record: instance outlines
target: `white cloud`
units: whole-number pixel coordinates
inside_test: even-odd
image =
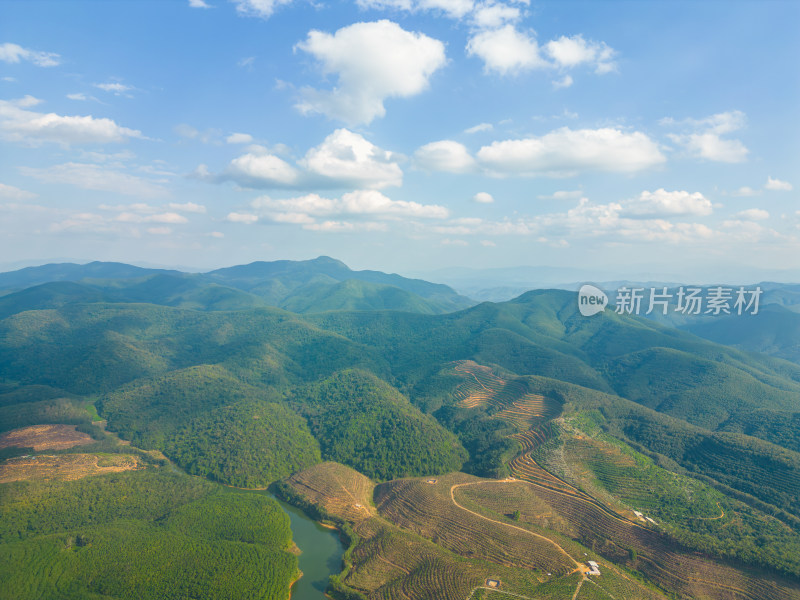
[[[71,93],[66,95],[66,97],[71,100],[80,101],[86,101],[94,98],[90,97],[83,93]]]
[[[310,218],[346,215],[355,216],[371,216],[387,218],[426,218],[439,219],[446,218],[450,212],[444,207],[437,205],[426,205],[411,201],[392,200],[377,190],[358,190],[341,195],[341,199],[332,199],[313,194],[287,199],[273,199],[266,196],[255,199],[251,205],[258,213],[277,221],[300,223],[308,222]]]
[[[392,153],[379,148],[360,135],[345,129],[337,129],[332,133],[319,145],[309,150],[299,164],[312,174],[323,177],[329,181],[357,187],[381,188],[401,185],[403,174],[399,166],[394,162]]]
[[[61,61],[60,56],[55,53],[30,50],[13,43],[5,43],[0,46],[0,61],[13,64],[19,63],[22,61],[27,61],[41,67],[51,67],[59,65]]]
[[[19,200],[29,200],[37,197],[37,194],[32,193],[13,186],[0,183],[0,198]]]
[[[546,68],[550,65],[541,57],[538,44],[534,37],[519,31],[510,23],[498,29],[482,31],[471,38],[467,45],[467,53],[471,56],[477,56],[483,60],[486,73],[493,71],[502,75],[515,74],[526,70]]]
[[[489,123],[480,123],[463,131],[465,132],[463,133],[472,134],[485,131],[489,131],[493,130],[493,125]]]
[[[225,220],[231,222],[235,223],[252,224],[258,221],[259,217],[253,214],[236,212],[231,212],[227,215]]]
[[[772,191],[790,191],[794,188],[791,183],[777,179],[774,179],[769,175],[767,181],[763,188]]]
[[[748,186],[742,186],[732,193],[733,196],[744,197],[749,197],[756,196],[761,194],[761,190],[756,190]]]
[[[313,223],[303,226],[304,229],[323,232],[343,232],[366,231],[387,231],[387,226],[383,223],[367,222],[355,223],[343,221],[326,221],[322,223]]]
[[[112,83],[108,83],[94,84],[94,87],[113,94],[116,95],[127,95],[127,92],[135,88],[118,82],[114,82]]]
[[[748,151],[741,141],[737,140],[723,140],[717,134],[711,133],[705,133],[701,134],[691,134],[687,136],[677,136],[670,138],[679,143],[682,143],[691,154],[714,161],[721,162],[737,163],[746,160]]]
[[[197,213],[199,214],[206,213],[206,207],[202,205],[191,202],[186,202],[184,203],[171,203],[167,206],[173,210],[181,212]]]
[[[232,133],[226,138],[226,142],[230,144],[249,144],[253,142],[253,138],[250,134],[242,133]]]
[[[385,10],[390,9],[412,12],[427,10],[440,11],[450,18],[459,19],[471,12],[475,3],[471,0],[356,0],[357,5],[363,9]]]
[[[676,125],[696,130],[691,132],[678,134],[668,134],[669,139],[685,148],[690,155],[718,162],[736,163],[745,161],[749,151],[739,139],[723,139],[722,136],[742,128],[746,121],[745,113],[738,111],[730,111],[713,115],[704,119],[687,119],[683,121],[676,121],[672,119],[662,119],[661,123],[667,126]]]
[[[770,217],[769,212],[763,209],[755,208],[750,208],[752,209],[747,209],[738,213],[734,216],[736,219],[752,221],[765,220]]]
[[[160,185],[151,181],[113,169],[109,169],[97,164],[91,164],[70,162],[45,168],[20,167],[20,171],[23,175],[36,178],[47,183],[72,185],[80,188],[148,198],[162,197],[168,195],[167,190]]]
[[[480,5],[476,8],[472,17],[473,24],[480,29],[495,29],[516,21],[520,18],[520,9],[501,3],[488,2]]]
[[[573,68],[580,65],[587,64],[595,67],[595,73],[602,74],[607,73],[617,69],[613,59],[615,51],[602,42],[586,41],[580,34],[572,37],[563,36],[556,40],[549,41],[544,47],[544,51],[555,63],[559,68]]]
[[[217,239],[221,239],[225,237],[224,233],[216,231],[211,231],[208,235],[212,237]]]
[[[444,238],[446,239],[441,240],[441,244],[448,246],[457,246],[461,247],[468,246],[468,244],[465,240]]]
[[[374,118],[385,116],[384,102],[387,98],[415,96],[425,90],[433,73],[446,63],[444,43],[423,34],[406,31],[394,22],[383,20],[370,23],[360,22],[340,29],[333,34],[312,30],[305,40],[295,47],[316,57],[326,75],[335,74],[339,80],[332,90],[303,89],[303,100],[296,105],[302,113],[318,113],[353,124],[370,123]]]
[[[485,192],[479,192],[473,196],[473,201],[480,203],[493,203],[494,199],[489,193]]]
[[[168,212],[152,214],[142,214],[141,211],[122,211],[112,220],[123,223],[152,223],[175,224],[183,224],[188,222],[188,219],[184,216],[174,212]]]
[[[201,8],[205,9],[212,8],[212,6],[208,4],[203,0],[189,0],[189,6],[192,8]]]
[[[711,214],[713,210],[711,201],[698,192],[692,193],[685,191],[667,191],[662,188],[653,192],[643,191],[638,198],[623,203],[623,215],[633,217],[664,217],[689,215],[696,216],[706,216]]]
[[[466,48],[468,56],[477,56],[483,60],[485,72],[495,72],[503,75],[516,74],[533,69],[558,69],[562,71],[585,65],[592,66],[596,74],[604,74],[616,70],[616,64],[613,59],[616,52],[603,42],[586,41],[581,35],[569,37],[563,36],[556,40],[551,40],[540,47],[533,32],[520,31],[511,21],[516,21],[511,12],[507,12],[508,18],[502,20],[498,18],[495,25],[490,25],[490,20],[486,19],[486,26],[471,37]],[[556,89],[572,86],[573,80],[570,75],[566,74],[552,84]],[[517,9],[504,7],[512,11]],[[501,5],[494,5],[495,10]]]
[[[63,145],[97,143],[120,143],[132,138],[143,138],[140,131],[120,126],[111,119],[88,116],[63,116],[52,113],[41,113],[25,109],[42,102],[30,96],[14,101],[0,100],[0,136],[10,141],[36,145],[45,142],[59,143]]]
[[[298,180],[299,172],[293,167],[279,157],[269,154],[258,154],[248,153],[232,160],[226,173],[227,177],[249,187],[280,186],[290,186]]]
[[[266,19],[270,17],[279,6],[291,4],[293,0],[232,0],[236,6],[236,11],[243,16],[253,16]]]
[[[403,173],[393,154],[374,145],[359,134],[343,129],[337,129],[325,138],[322,143],[308,150],[304,157],[293,166],[262,146],[251,146],[248,153],[234,159],[224,173],[216,177],[206,172],[195,172],[198,178],[212,180],[232,180],[246,187],[265,188],[311,189],[351,187],[381,189],[390,186],[398,186],[402,184]]]
[[[554,81],[552,85],[556,89],[560,89],[567,88],[573,85],[574,81],[572,77],[567,74],[562,79]]]
[[[611,128],[574,130],[564,127],[551,132],[543,136],[516,140],[497,141],[480,149],[477,155],[478,160],[496,175],[535,175],[566,176],[585,170],[596,170],[618,172],[635,172],[663,163],[665,159],[655,142],[642,132],[629,133]]]
[[[429,143],[419,148],[414,155],[415,162],[419,167],[427,170],[442,171],[453,173],[466,173],[474,170],[476,165],[474,158],[470,155],[465,146],[457,142],[449,140],[444,140]]]
[[[482,240],[481,239],[480,244],[485,247],[495,247],[496,243],[492,241],[488,240]]]

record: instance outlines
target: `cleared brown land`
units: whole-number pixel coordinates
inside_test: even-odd
[[[90,443],[94,440],[87,434],[76,431],[76,425],[48,424],[46,425],[35,425],[13,430],[0,435],[0,449],[12,447],[32,448],[36,451],[49,450],[61,450]]]
[[[39,456],[10,459],[0,465],[0,483],[6,483],[14,481],[38,479],[51,479],[74,480],[89,476],[137,469],[142,467],[136,456],[127,454],[98,455],[90,454],[66,454],[53,456]]]

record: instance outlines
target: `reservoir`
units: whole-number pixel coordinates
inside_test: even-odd
[[[298,508],[278,500],[279,504],[290,517],[293,540],[302,552],[299,557],[299,567],[303,575],[291,588],[291,600],[326,600],[325,591],[328,585],[329,576],[340,573],[342,569],[342,560],[345,549],[341,541],[337,530],[325,528],[311,519]]]

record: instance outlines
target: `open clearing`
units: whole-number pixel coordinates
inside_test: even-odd
[[[36,451],[51,450],[63,450],[79,445],[88,444],[94,441],[88,434],[76,431],[76,425],[49,424],[45,425],[34,425],[13,430],[0,435],[0,449],[11,447],[32,448]]]
[[[135,455],[125,454],[67,454],[53,456],[43,455],[10,459],[0,465],[0,483],[25,480],[47,479],[76,480],[87,476],[118,472],[137,469],[142,467]]]

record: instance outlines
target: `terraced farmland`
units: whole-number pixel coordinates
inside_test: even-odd
[[[552,419],[561,413],[560,403],[541,395],[529,393],[524,382],[518,379],[503,379],[494,374],[490,368],[471,361],[458,361],[452,364],[452,370],[464,379],[452,394],[463,408],[488,408],[495,418],[504,420],[522,432],[536,424]]]
[[[328,514],[350,528],[357,541],[350,554],[347,567],[336,584],[358,592],[371,600],[463,600],[492,577],[502,581],[503,588],[519,594],[524,598],[551,598],[555,600],[565,600],[571,596],[576,584],[569,585],[558,595],[539,594],[540,589],[555,588],[552,583],[543,585],[531,571],[463,557],[456,554],[379,516],[375,510],[352,511],[353,501],[367,502],[372,496],[371,482],[353,470],[335,463],[322,463],[285,480],[290,488],[306,501],[315,503],[326,510]],[[432,488],[436,486],[422,479],[421,484]]]
[[[490,561],[502,565],[523,567],[545,574],[565,575],[575,570],[576,566],[571,558],[555,548],[551,542],[516,528],[502,527],[461,509],[455,504],[451,495],[450,487],[482,481],[478,478],[462,474],[452,474],[441,478],[433,485],[418,479],[397,480],[378,486],[375,495],[376,505],[381,516],[402,527],[410,530],[462,556]]]

